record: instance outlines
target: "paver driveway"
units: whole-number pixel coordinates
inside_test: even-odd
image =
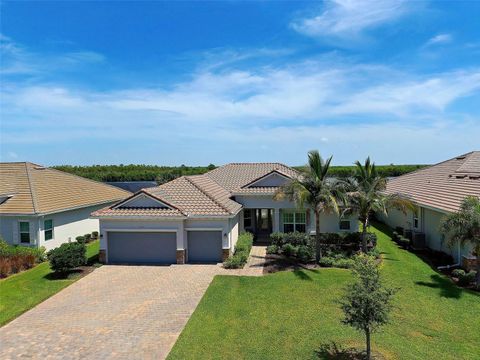
[[[0,329],[0,359],[20,358],[49,359],[77,359],[81,358],[96,359],[114,358],[137,359],[162,359],[167,355],[214,276],[226,271],[216,265],[175,265],[162,267],[146,266],[104,266],[65,289]]]

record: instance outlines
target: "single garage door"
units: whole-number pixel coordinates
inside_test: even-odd
[[[192,263],[212,263],[221,262],[222,258],[222,231],[187,231],[188,243],[188,261]]]
[[[176,263],[176,232],[108,232],[108,242],[107,247],[109,263],[142,264],[171,264]]]

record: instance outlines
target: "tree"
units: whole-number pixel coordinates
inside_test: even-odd
[[[414,210],[414,205],[406,198],[398,194],[388,194],[385,192],[386,188],[386,179],[378,174],[375,164],[371,162],[368,156],[363,166],[359,161],[355,162],[355,170],[354,175],[345,182],[346,186],[347,206],[350,210],[358,213],[358,218],[362,225],[362,251],[366,253],[368,249],[367,238],[367,231],[372,213],[380,212],[388,216],[388,209],[394,207],[404,212],[408,209]]]
[[[355,282],[347,286],[345,295],[341,302],[341,307],[344,313],[343,324],[348,325],[364,333],[366,341],[366,349],[367,359],[371,359],[371,334],[382,326],[389,322],[389,315],[392,309],[392,299],[396,289],[385,287],[382,283],[378,266],[374,258],[364,254],[360,254],[355,259],[355,264],[353,269],[353,273],[356,278]]]
[[[470,244],[473,246],[476,256],[476,278],[475,280],[477,289],[480,289],[480,199],[475,196],[468,196],[463,201],[458,212],[452,213],[448,215],[442,220],[440,228],[442,233],[446,235],[447,241],[449,246],[453,246],[458,241],[461,245]]]
[[[317,150],[308,152],[308,165],[302,172],[300,176],[279,189],[275,195],[275,200],[281,200],[287,197],[290,201],[294,201],[299,208],[303,208],[305,204],[312,208],[315,215],[315,227],[316,233],[315,237],[316,251],[316,260],[318,263],[322,255],[320,227],[320,214],[324,212],[332,211],[339,214],[339,200],[341,197],[341,188],[339,182],[332,178],[328,178],[328,174],[332,157],[324,161]]]

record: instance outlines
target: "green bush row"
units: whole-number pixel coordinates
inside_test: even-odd
[[[253,234],[246,232],[240,234],[235,247],[234,254],[225,260],[223,264],[225,268],[232,269],[241,268],[244,266],[248,259],[253,242]]]
[[[463,286],[467,286],[474,282],[476,277],[476,271],[472,270],[467,273],[462,269],[456,269],[452,271],[451,275],[456,278],[458,279],[458,285]]]
[[[45,261],[45,248],[43,247],[39,248],[16,245],[10,245],[0,238],[0,277],[6,277],[12,274],[18,273],[18,272],[32,268],[35,264],[40,262]]]

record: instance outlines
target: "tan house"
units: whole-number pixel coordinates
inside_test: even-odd
[[[143,189],[127,199],[93,213],[92,217],[100,219],[101,241],[101,255],[107,263],[151,263],[220,262],[233,251],[239,233],[245,230],[253,233],[257,242],[266,239],[273,232],[288,232],[297,231],[310,233],[314,231],[313,215],[311,209],[300,209],[290,201],[275,201],[273,197],[278,188],[299,175],[294,169],[279,163],[233,163],[220,167],[202,175],[184,176],[157,187]],[[322,232],[357,231],[359,225],[354,216],[340,219],[336,214],[323,214],[321,220]]]
[[[441,220],[445,215],[459,210],[460,204],[466,196],[475,196],[480,197],[480,151],[473,151],[423,169],[389,180],[387,186],[387,193],[400,193],[410,198],[418,207],[417,211],[404,214],[397,210],[391,209],[388,217],[382,216],[383,220],[392,227],[401,227],[414,233],[420,233],[425,235],[426,244],[429,248],[445,252],[453,256],[457,264],[472,258],[471,248],[456,246],[452,248],[447,247],[444,241],[444,236],[439,230]]]
[[[99,220],[90,218],[91,212],[128,197],[131,193],[112,186],[28,162],[15,162],[13,163],[0,163],[0,233],[3,239],[12,244],[38,247],[43,246],[48,250],[69,241],[74,241],[77,236],[99,230]]]

